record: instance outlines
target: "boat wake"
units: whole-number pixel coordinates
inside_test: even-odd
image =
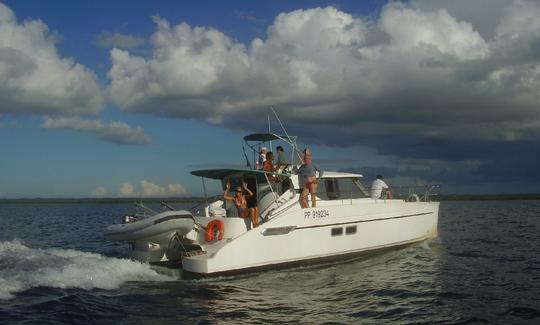
[[[27,247],[18,240],[0,242],[0,300],[12,299],[16,293],[22,292],[31,288],[42,286],[57,288],[78,288],[87,290],[94,289],[117,289],[124,283],[130,281],[177,281],[176,277],[159,273],[148,265],[125,259],[113,258],[94,253],[83,252],[70,249],[59,249],[55,248],[39,249]]]

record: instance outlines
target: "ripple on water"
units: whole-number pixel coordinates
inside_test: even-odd
[[[531,320],[535,319],[540,318],[540,311],[536,309],[528,307],[513,307],[498,315],[512,316],[525,320]]]
[[[102,240],[102,229],[130,206],[90,205],[14,206],[0,209],[0,237],[4,245],[0,253],[0,323],[60,323],[125,324],[148,323],[175,324],[179,323],[232,324],[244,323],[415,324],[504,324],[539,323],[538,292],[540,285],[539,230],[540,202],[441,202],[439,239],[363,259],[350,260],[341,263],[203,280],[179,281],[179,274],[113,257],[126,257],[126,247]],[[13,240],[14,236],[22,239],[17,244]]]

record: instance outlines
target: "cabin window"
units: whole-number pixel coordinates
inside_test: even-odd
[[[355,234],[357,231],[357,226],[355,225],[353,226],[347,226],[345,230],[346,235],[348,235]]]
[[[343,228],[341,227],[337,228],[332,228],[331,231],[331,235],[334,236],[338,236],[343,235]]]
[[[339,197],[339,185],[337,181],[337,179],[325,179],[324,182],[326,192],[328,199],[332,200],[333,199],[338,199]]]
[[[364,197],[370,197],[370,193],[368,191],[362,183],[358,178],[353,178],[352,180],[356,188],[362,193]]]
[[[368,197],[368,193],[359,181],[358,178],[323,178],[323,186],[318,186],[318,195],[321,199],[326,200],[338,200],[363,198]]]

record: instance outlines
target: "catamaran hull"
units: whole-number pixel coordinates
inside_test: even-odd
[[[151,263],[157,265],[182,268],[182,277],[185,279],[197,279],[224,276],[229,276],[252,273],[299,267],[314,266],[322,266],[342,262],[346,262],[358,259],[367,258],[390,251],[402,249],[415,243],[424,241],[424,239],[399,245],[391,245],[387,247],[368,249],[359,251],[314,258],[307,259],[305,258],[292,261],[269,264],[250,267],[210,273],[200,273],[190,271],[180,263],[175,264],[169,263]]]
[[[357,204],[328,206],[291,211],[262,225],[257,229],[245,233],[225,243],[218,243],[215,249],[208,247],[206,254],[182,257],[182,267],[186,275],[194,277],[201,277],[243,273],[252,271],[318,263],[341,260],[416,243],[437,236],[438,210],[439,204],[435,202],[422,202],[382,201],[375,203],[369,198]]]

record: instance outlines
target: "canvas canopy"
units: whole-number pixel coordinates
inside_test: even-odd
[[[199,176],[212,179],[216,179],[220,180],[229,177],[236,177],[255,176],[259,179],[260,178],[266,178],[265,175],[266,174],[283,177],[290,177],[290,174],[285,174],[274,172],[266,172],[262,170],[240,169],[208,169],[204,170],[197,170],[191,172],[192,175]]]
[[[256,141],[265,142],[277,140],[294,141],[294,137],[289,137],[285,135],[278,135],[271,133],[256,133],[245,136],[244,139],[246,141]]]

